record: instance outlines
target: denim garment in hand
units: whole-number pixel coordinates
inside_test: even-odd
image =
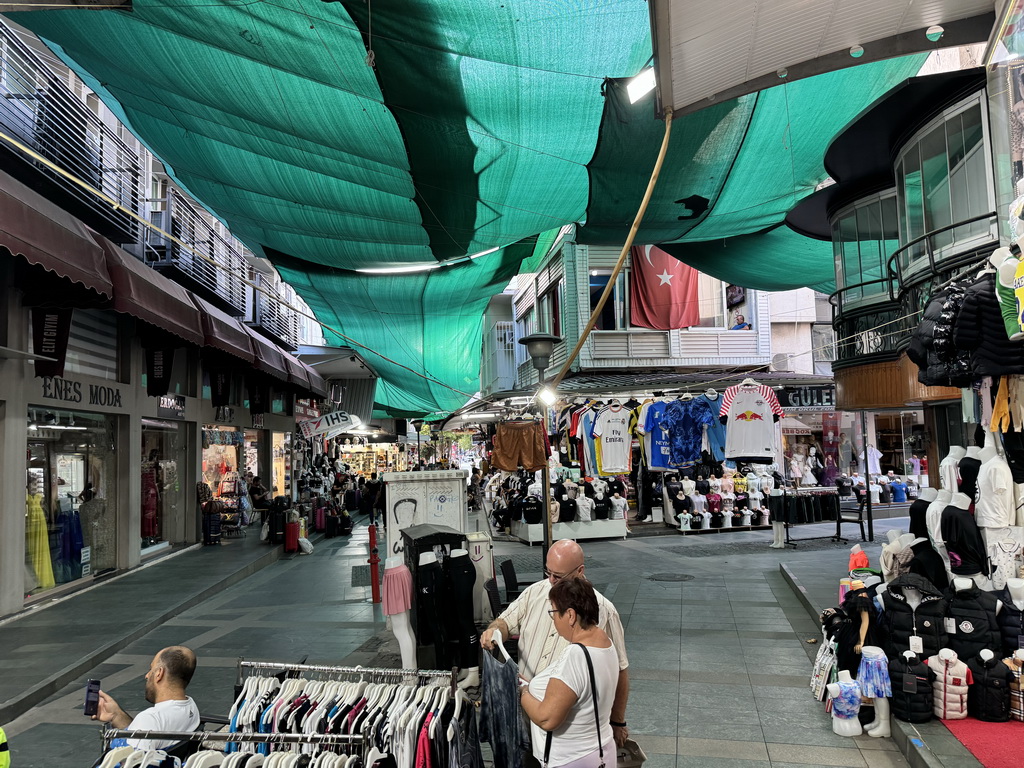
[[[530,743],[519,701],[518,668],[515,663],[496,661],[491,653],[485,652],[483,656],[483,678],[480,739],[490,743],[494,759],[494,765],[509,768],[522,768],[522,757],[529,748]]]

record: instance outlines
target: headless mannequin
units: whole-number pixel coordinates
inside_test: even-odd
[[[965,458],[971,458],[980,460],[980,455],[982,448],[978,446],[970,446],[966,448]]]
[[[772,548],[780,549],[785,548],[785,525],[783,521],[775,519],[775,515],[773,513],[771,522],[773,530],[773,541],[769,546]],[[782,497],[784,493],[782,489],[772,489],[769,494],[771,497],[776,498]]]
[[[983,585],[988,579],[980,575],[973,577],[967,577],[957,576],[952,579],[951,584],[956,591],[960,592],[970,590],[977,585],[982,588],[977,580],[980,578]],[[995,614],[998,615],[1002,607],[1002,602],[997,599],[995,609]]]
[[[459,681],[458,686],[463,689],[476,687],[480,687],[480,677],[479,666],[463,669],[464,676]],[[465,557],[468,558],[469,554],[468,550],[462,549],[453,549],[450,554],[450,558],[454,561],[457,558]]]
[[[1006,588],[1013,603],[1018,610],[1024,611],[1024,579],[1016,578],[1012,578],[1006,580]]]
[[[683,494],[687,496],[691,496],[695,494],[696,490],[696,483],[692,479],[688,478],[684,478],[681,482],[682,490]]]
[[[966,589],[976,584],[980,589],[985,590],[989,589],[991,580],[980,572],[971,574],[959,574],[954,579],[948,560],[948,554],[943,558],[947,560],[947,569],[954,585],[959,581],[974,582],[964,587],[955,587],[958,589]],[[965,511],[969,510],[973,500],[965,494],[961,493],[954,493],[950,500],[949,505]],[[973,519],[968,521],[973,526]]]
[[[944,489],[937,491],[935,498],[929,505],[926,515],[926,520],[928,531],[928,536],[933,548],[941,557],[948,572],[949,570],[949,559],[941,533],[941,524],[942,512],[949,503],[952,497],[951,493]]]
[[[392,632],[398,640],[402,659],[402,665],[404,669],[416,669],[417,665],[415,649],[416,643],[410,620],[410,610],[390,616]],[[395,568],[405,564],[403,555],[388,557],[385,561],[385,570]],[[430,557],[436,562],[436,556],[429,552]],[[421,562],[427,553],[421,556]]]
[[[846,737],[854,737],[862,734],[863,729],[857,716],[842,718],[837,716],[833,708],[832,721],[833,731],[838,735]],[[849,684],[855,682],[850,672],[846,670],[840,670],[837,676],[839,682],[826,685],[829,695],[834,699],[840,696],[842,686],[838,683]]]
[[[951,493],[956,492],[958,488],[958,481],[957,464],[966,454],[966,449],[962,446],[954,446],[950,447],[949,452],[945,458],[941,461],[939,466],[941,487]]]
[[[935,500],[938,490],[931,487],[920,490],[919,498],[924,500],[930,503]]]
[[[877,738],[891,737],[890,713],[889,700],[885,697],[874,697],[875,718],[872,722],[864,726],[864,731],[870,736]],[[866,657],[885,658],[884,652],[880,647],[872,646],[864,646],[861,653]]]

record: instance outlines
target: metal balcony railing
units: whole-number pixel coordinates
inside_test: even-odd
[[[301,342],[301,324],[299,315],[290,307],[287,295],[280,289],[284,286],[275,283],[260,273],[256,273],[253,283],[261,290],[252,290],[252,315],[246,320],[269,334],[286,346],[296,349]]]
[[[828,297],[833,309],[833,326],[837,336],[835,368],[875,361],[896,359],[909,343],[910,336],[920,321],[919,313],[931,298],[933,287],[947,281],[965,267],[973,265],[988,256],[998,243],[994,228],[996,213],[990,212],[934,230],[909,242],[895,251],[886,262],[886,276],[843,287]],[[987,221],[989,226],[978,226]]]
[[[0,21],[0,130],[60,168],[87,183],[132,212],[141,215],[143,170],[140,156],[99,119],[11,28]],[[138,241],[139,223],[130,216],[6,141],[0,141],[0,167],[47,196],[109,238],[121,244]]]
[[[481,369],[481,391],[487,393],[512,390],[515,386],[516,374],[515,347],[516,347],[514,323],[510,321],[498,321],[493,324],[489,333],[484,339],[484,351]]]
[[[151,213],[152,223],[172,235],[179,243],[146,227],[146,261],[158,270],[168,272],[171,276],[236,316],[246,315],[247,305],[247,277],[250,267],[244,256],[244,246],[234,238],[221,235],[192,201],[172,187],[166,198],[157,206],[164,209]]]

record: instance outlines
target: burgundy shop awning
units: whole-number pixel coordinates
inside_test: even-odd
[[[313,367],[306,363],[301,363],[306,370],[309,381],[309,388],[312,394],[320,398],[326,398],[328,395],[328,388],[327,383],[323,376],[318,373]]]
[[[288,381],[288,370],[283,353],[279,348],[264,337],[246,326],[246,331],[250,337],[255,357],[254,365],[255,369],[282,381]]]
[[[113,285],[105,260],[103,249],[94,241],[88,228],[73,216],[6,174],[0,172],[0,245],[29,262],[70,281],[78,283],[108,299],[114,294]]]
[[[287,369],[287,377],[289,382],[305,390],[309,390],[309,376],[306,368],[302,362],[292,355],[285,353],[284,356]]]
[[[248,363],[254,363],[255,359],[252,336],[242,323],[198,296],[192,294],[191,299],[202,314],[202,326],[205,337],[205,346],[227,353]]]
[[[106,258],[106,264],[113,283],[113,308],[181,338],[190,343],[203,346],[205,339],[201,312],[191,300],[189,291],[152,269],[126,251],[100,235],[93,233],[95,239],[102,248]]]

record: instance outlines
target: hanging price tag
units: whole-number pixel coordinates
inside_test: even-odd
[[[917,678],[915,675],[908,673],[903,673],[903,691],[912,694],[917,693]]]
[[[923,639],[919,636],[915,635],[910,637],[910,650],[919,655],[923,653]]]
[[[956,634],[957,629],[956,626],[956,620],[951,617],[945,617],[944,620],[945,630],[947,634]]]
[[[1018,635],[1018,648],[1020,649],[1024,649],[1024,635]]]

